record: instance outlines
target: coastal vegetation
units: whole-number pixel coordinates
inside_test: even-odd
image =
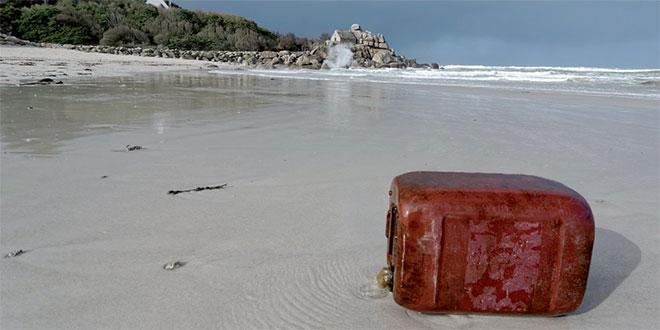
[[[197,10],[191,11],[174,6],[168,9],[151,5],[139,0],[0,0],[0,32],[10,34],[20,38],[35,42],[82,45],[127,46],[147,46],[202,51],[219,50],[242,51],[283,50],[300,51],[311,49],[330,37],[326,33],[319,38],[300,38],[291,33],[283,35],[259,26],[253,21],[234,15]]]

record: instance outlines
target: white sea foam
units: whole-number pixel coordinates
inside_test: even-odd
[[[439,70],[425,69],[392,69],[338,68],[334,65],[332,70],[277,70],[213,71],[222,74],[244,74],[278,78],[341,81],[412,84],[451,86],[487,87],[580,93],[630,96],[647,98],[660,99],[660,88],[640,84],[645,81],[660,81],[660,69],[620,69],[569,67],[526,67],[514,66],[504,67],[500,66],[462,65],[448,65]]]
[[[472,65],[445,65],[444,69],[472,69],[501,70],[554,70],[585,72],[607,72],[626,73],[649,72],[659,71],[656,69],[631,69],[609,68],[583,67],[562,67],[540,66],[494,66]]]
[[[340,43],[329,48],[327,57],[326,62],[330,68],[334,69],[341,68],[348,68],[348,67],[353,59],[353,53],[350,46],[344,43]]]

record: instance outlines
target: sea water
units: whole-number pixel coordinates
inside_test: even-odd
[[[250,70],[236,72],[219,70],[214,72],[220,74],[243,74],[282,78],[338,81],[349,80],[359,82],[369,82],[447,86],[483,87],[567,93],[596,94],[635,97],[651,99],[660,99],[660,87],[641,84],[648,81],[660,81],[660,69],[618,69],[575,67],[542,67],[459,65],[448,65],[438,69],[375,69],[357,68],[322,70]]]

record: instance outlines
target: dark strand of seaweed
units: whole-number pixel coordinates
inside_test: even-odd
[[[171,190],[167,193],[169,194],[176,195],[180,193],[191,192],[195,191],[212,190],[225,188],[228,184],[226,183],[221,185],[215,186],[197,187],[197,188],[182,190]]]

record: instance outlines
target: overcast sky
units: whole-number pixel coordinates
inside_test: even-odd
[[[431,1],[206,1],[180,0],[174,2],[187,9],[202,9],[234,14],[245,17],[270,30],[282,33],[293,32],[298,36],[313,37],[325,32],[331,33],[336,29],[348,29],[352,23],[359,23],[363,29],[382,34],[397,54],[416,59],[420,62],[436,62],[442,65],[463,64],[541,66],[573,66],[623,68],[660,68],[660,1],[569,1],[518,1],[514,2],[494,1],[483,2]]]

